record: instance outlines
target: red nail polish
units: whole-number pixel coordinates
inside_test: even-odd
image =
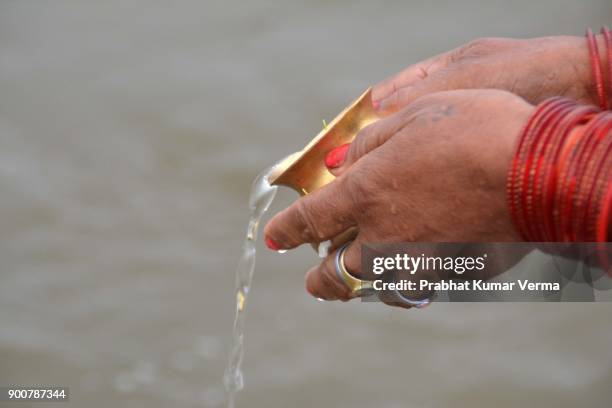
[[[373,101],[372,104],[372,106],[374,110],[378,110],[380,107],[380,101]]]
[[[276,251],[280,250],[280,246],[274,241],[270,238],[266,238],[265,241],[266,246],[270,249]]]
[[[330,151],[325,158],[325,163],[328,168],[336,168],[340,166],[344,161],[350,144],[347,143]]]

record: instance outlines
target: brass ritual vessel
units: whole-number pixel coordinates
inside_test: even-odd
[[[283,185],[291,188],[303,196],[308,194],[324,186],[334,180],[334,175],[329,172],[325,164],[325,157],[333,149],[344,144],[352,142],[361,129],[381,118],[372,106],[371,88],[368,88],[364,93],[341,112],[301,150],[292,154],[276,165],[269,175],[269,181],[271,185]],[[356,234],[354,227],[332,240],[332,249],[353,238]]]

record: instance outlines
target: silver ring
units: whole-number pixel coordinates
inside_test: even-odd
[[[334,260],[336,274],[341,281],[348,287],[352,295],[359,297],[368,296],[374,292],[373,283],[372,281],[364,280],[358,278],[349,273],[344,264],[344,254],[349,245],[353,241],[349,241],[340,247],[336,252]]]
[[[408,305],[415,308],[419,309],[423,308],[427,306],[431,303],[431,299],[429,298],[424,299],[420,300],[416,300],[408,298],[402,294],[399,290],[395,289],[395,293],[399,301]]]

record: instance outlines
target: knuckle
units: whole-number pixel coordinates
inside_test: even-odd
[[[356,159],[365,155],[368,151],[368,146],[372,145],[372,139],[376,138],[377,132],[377,128],[378,122],[376,122],[368,125],[359,131],[355,139],[351,144],[349,151],[350,158]]]
[[[398,91],[394,90],[392,94],[385,99],[385,111],[390,112],[397,110],[400,104],[400,96]]]
[[[425,94],[421,96],[399,113],[402,115],[402,128],[397,130],[403,130],[413,125],[416,120],[433,108],[434,108],[444,101],[444,91],[431,94]]]
[[[483,37],[472,40],[458,49],[458,52],[451,54],[451,58],[454,62],[468,58],[480,57],[489,54],[499,48],[503,41],[503,39],[487,37]]]
[[[298,225],[302,226],[302,230],[297,232],[301,235],[302,240],[307,242],[312,240],[312,238],[319,240],[323,240],[323,235],[320,229],[315,221],[316,217],[316,214],[313,214],[311,209],[307,205],[305,199],[301,199],[296,202],[296,216],[298,223]]]
[[[477,38],[467,43],[464,50],[468,51],[472,50],[473,51],[478,51],[489,50],[493,48],[497,44],[497,40],[494,38],[484,37],[480,37],[482,38]]]
[[[378,172],[369,168],[357,168],[348,174],[343,183],[345,184],[344,193],[345,199],[350,200],[353,213],[353,218],[358,222],[368,219],[368,214],[371,214],[374,209],[373,188],[378,183]]]
[[[366,190],[364,186],[363,179],[361,175],[360,169],[356,168],[352,172],[348,173],[343,177],[337,179],[340,185],[340,190],[346,197],[346,199],[352,200],[353,203],[357,204],[361,201],[360,199],[364,194]]]
[[[420,97],[414,102],[413,107],[413,112],[419,112],[423,110],[431,108],[432,106],[436,106],[440,101],[444,99],[443,94],[439,93],[428,93],[430,94],[425,94]]]
[[[354,139],[351,143],[347,154],[347,158],[353,162],[362,155],[362,146],[365,142],[365,141],[369,136],[369,127],[372,125],[368,125],[368,126],[360,130],[357,134]]]

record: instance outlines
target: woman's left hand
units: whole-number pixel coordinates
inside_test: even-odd
[[[494,90],[462,90],[426,95],[394,114],[363,129],[350,146],[344,163],[333,171],[337,177],[332,183],[298,200],[271,220],[265,228],[266,241],[280,249],[291,249],[304,243],[325,241],[354,226],[358,228],[358,235],[345,251],[345,264],[348,271],[358,278],[361,274],[360,263],[361,244],[368,243],[419,241],[424,242],[487,242],[520,240],[511,222],[506,202],[506,179],[516,140],[534,107],[510,92]],[[306,278],[307,291],[318,298],[347,300],[351,298],[348,288],[336,277],[333,253],[320,264],[308,271]]]

